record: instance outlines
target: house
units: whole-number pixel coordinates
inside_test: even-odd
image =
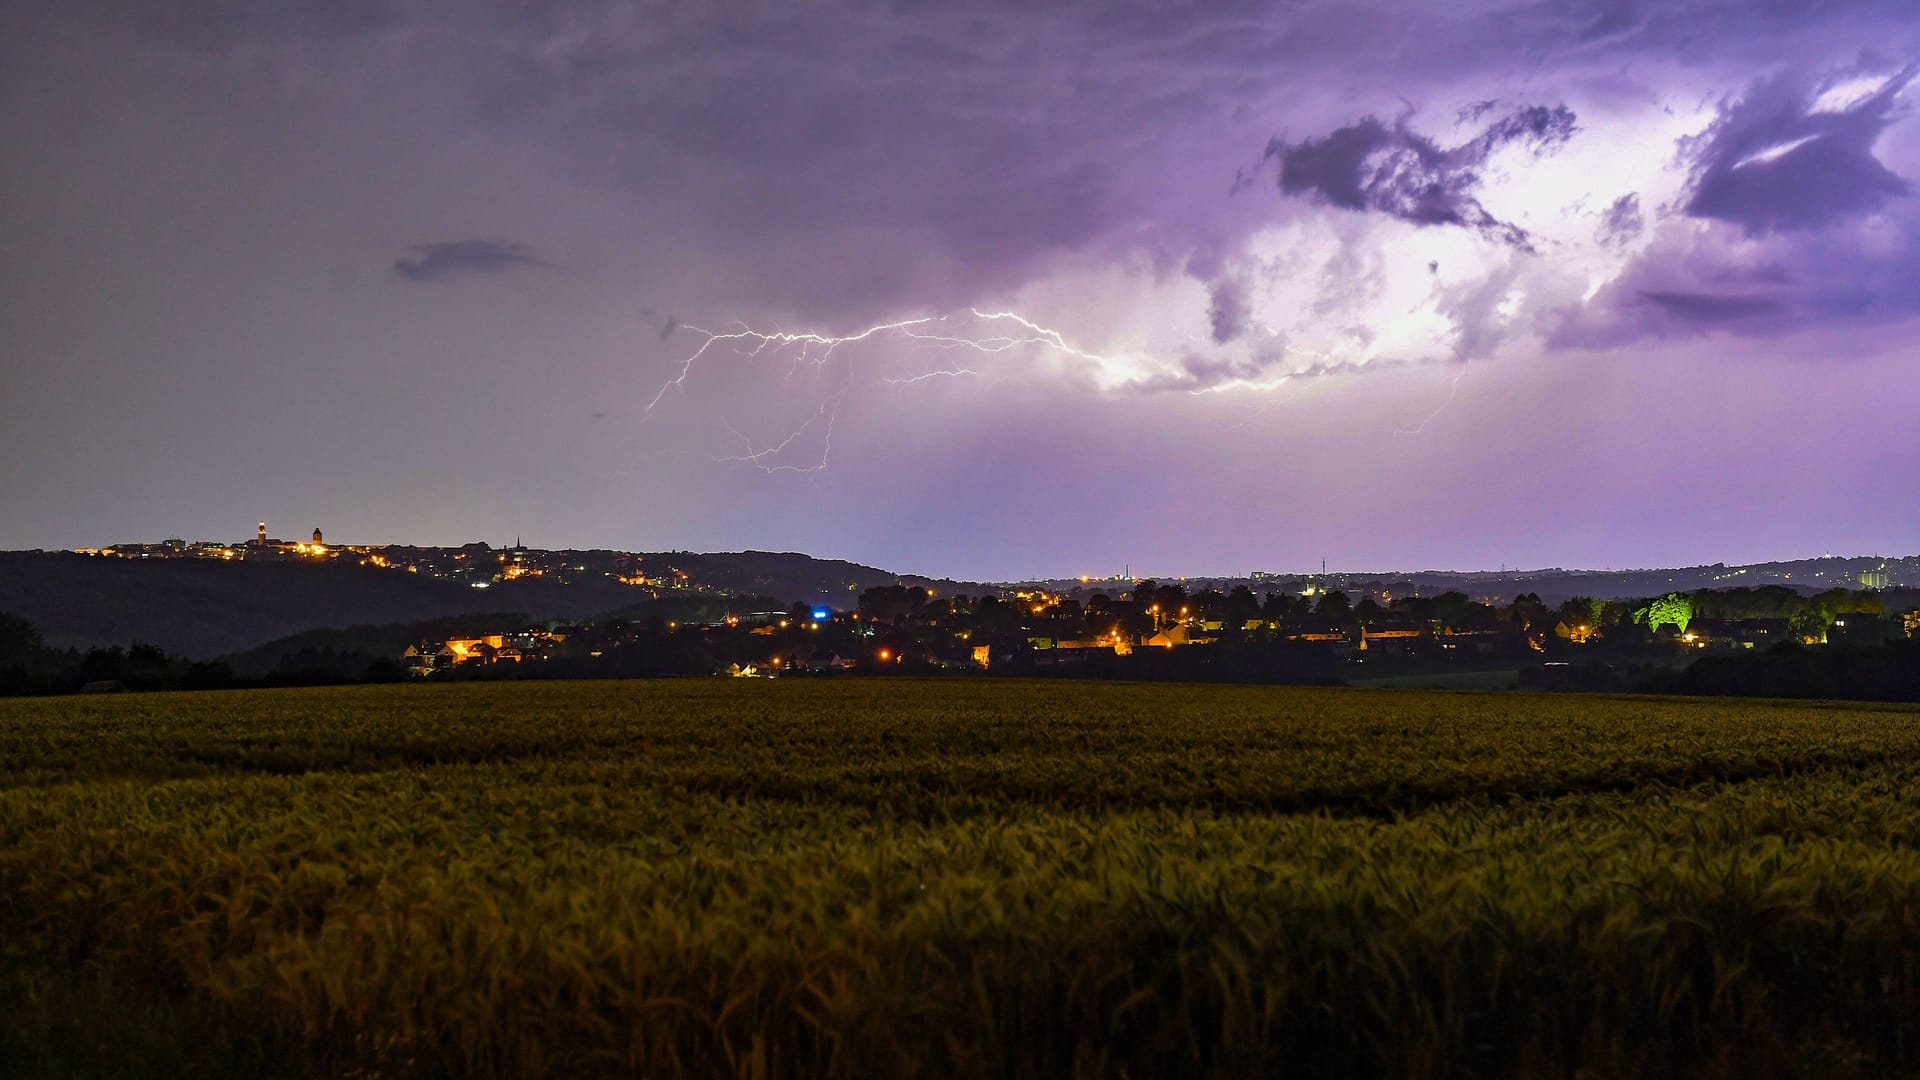
[[[1735,641],[1745,648],[1759,647],[1794,640],[1794,633],[1789,621],[1785,618],[1742,619],[1733,625],[1732,630]]]
[[[1456,653],[1484,656],[1497,655],[1511,648],[1517,650],[1526,648],[1517,644],[1510,632],[1492,628],[1457,628],[1448,626],[1443,628],[1436,640],[1442,649]]]
[[[505,635],[494,634],[480,637],[458,638],[448,639],[445,644],[456,656],[456,662],[466,662],[470,661],[491,662],[497,657],[498,651],[507,646]]]
[[[411,675],[424,676],[452,665],[451,654],[442,643],[428,641],[408,646],[402,655],[402,661]]]
[[[1345,626],[1334,620],[1320,617],[1310,616],[1289,620],[1282,631],[1284,637],[1289,641],[1331,644],[1345,644],[1351,642],[1352,636]]]
[[[1191,635],[1185,625],[1174,625],[1161,630],[1146,639],[1143,644],[1148,647],[1160,647],[1169,648],[1193,643]]]
[[[1836,615],[1828,633],[1829,643],[1872,644],[1880,642],[1889,636],[1887,623],[1879,614],[1859,613],[1844,613]]]
[[[1570,625],[1567,621],[1559,621],[1553,629],[1554,636],[1574,644],[1587,644],[1593,636],[1593,627],[1587,623],[1578,623]]]
[[[1427,636],[1427,628],[1419,623],[1409,622],[1385,622],[1362,627],[1358,648],[1362,651],[1378,651],[1384,646],[1401,653],[1410,652],[1419,640]]]

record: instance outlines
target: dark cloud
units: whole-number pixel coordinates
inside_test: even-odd
[[[1418,225],[1460,226],[1522,251],[1534,250],[1526,230],[1495,218],[1475,197],[1481,183],[1481,169],[1495,150],[1518,144],[1541,156],[1564,144],[1577,131],[1575,112],[1563,105],[1525,107],[1498,119],[1468,143],[1445,149],[1434,140],[1411,130],[1404,115],[1390,124],[1372,116],[1322,136],[1295,143],[1273,140],[1266,155],[1280,161],[1279,188],[1289,195],[1303,195],[1340,208],[1381,213]]]
[[[1785,308],[1779,300],[1764,296],[1677,292],[1643,291],[1639,293],[1641,298],[1688,322],[1705,326],[1743,323],[1780,314]]]
[[[493,273],[522,268],[542,266],[543,262],[524,244],[485,240],[464,240],[413,245],[408,250],[411,254],[401,256],[393,262],[393,272],[406,279],[418,282],[436,282],[471,273]]]
[[[1724,331],[1757,338],[1840,325],[1870,326],[1920,315],[1920,295],[1911,284],[1920,273],[1920,213],[1910,213],[1878,231],[1873,248],[1861,245],[1859,234],[1868,225],[1772,235],[1759,241],[1747,240],[1731,225],[1703,231],[1682,220],[1660,230],[1651,246],[1587,302],[1565,312],[1548,339],[1554,347],[1610,348],[1645,338],[1676,339]]]
[[[1892,199],[1912,193],[1911,184],[1888,169],[1874,154],[1875,141],[1901,116],[1896,99],[1920,71],[1920,66],[1908,66],[1856,101],[1816,111],[1819,94],[1826,89],[1797,75],[1783,75],[1756,82],[1739,99],[1724,105],[1715,124],[1686,147],[1695,168],[1685,209],[1691,215],[1738,224],[1750,234],[1824,226],[1878,211]]]
[[[1251,310],[1247,282],[1238,276],[1220,279],[1211,286],[1208,316],[1212,337],[1216,343],[1228,343],[1244,335],[1251,325]]]
[[[1582,42],[1593,42],[1617,38],[1638,28],[1640,23],[1638,16],[1636,0],[1610,0],[1600,6],[1590,22],[1579,33],[1578,40]]]
[[[1645,221],[1637,194],[1630,193],[1617,199],[1602,216],[1596,238],[1604,245],[1620,247],[1639,237],[1645,228]]]
[[[1461,124],[1476,123],[1481,120],[1499,104],[1498,99],[1489,98],[1477,101],[1461,108],[1456,115],[1456,121]]]

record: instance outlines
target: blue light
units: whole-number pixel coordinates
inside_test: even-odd
[[[825,608],[815,608],[812,612],[812,616],[815,621],[825,621],[829,619],[831,612]]]

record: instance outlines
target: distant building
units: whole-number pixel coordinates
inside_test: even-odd
[[[1845,613],[1836,615],[1828,633],[1828,642],[1837,643],[1872,644],[1887,637],[1886,623],[1879,614],[1856,613]]]
[[[310,543],[285,540],[268,536],[267,523],[263,520],[257,524],[255,537],[236,550],[245,558],[259,560],[273,560],[297,557],[333,557],[340,553],[326,548],[322,531],[316,526],[312,532]]]
[[[1144,644],[1150,647],[1171,647],[1189,644],[1192,640],[1186,626],[1176,625],[1159,631],[1147,638]]]
[[[1878,591],[1883,591],[1889,588],[1890,579],[1887,571],[1883,567],[1871,570],[1863,571],[1858,575],[1858,582],[1863,588]]]
[[[1411,649],[1416,642],[1428,635],[1428,628],[1413,622],[1386,622],[1362,628],[1358,647],[1362,652],[1380,649],[1383,643],[1392,643],[1398,650],[1405,651]]]

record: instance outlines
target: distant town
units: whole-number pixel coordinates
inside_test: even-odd
[[[1608,570],[1522,569],[1487,571],[1355,571],[1283,572],[1254,570],[1243,576],[1207,576],[1171,579],[1199,590],[1245,585],[1257,592],[1279,591],[1311,596],[1314,589],[1334,589],[1387,602],[1394,596],[1459,591],[1490,605],[1527,592],[1558,600],[1588,595],[1605,598],[1734,586],[1784,585],[1800,589],[1856,588],[1877,591],[1920,587],[1920,556],[1826,556],[1733,566],[1718,564],[1681,568]],[[562,583],[614,581],[643,589],[731,594],[754,583],[702,579],[698,553],[644,554],[603,549],[540,549],[519,543],[500,549],[480,540],[455,547],[384,544],[329,544],[318,526],[302,541],[271,537],[263,520],[252,538],[234,542],[173,539],[72,549],[78,554],[127,559],[171,559],[344,561],[464,583],[478,590],[514,580],[539,579]],[[1123,570],[1113,574],[1035,580],[1006,586],[1039,588],[1086,601],[1095,593],[1142,580]],[[902,582],[947,580],[904,575]],[[696,565],[685,567],[672,562],[676,554]]]
[[[899,576],[852,564],[770,553],[716,555],[511,547],[332,544],[317,526],[301,540],[280,539],[262,521],[251,538],[232,543],[177,540],[78,549],[71,554],[117,560],[201,560],[362,568],[497,592],[504,612],[527,611],[535,582],[571,593],[612,590],[579,615],[446,616],[409,633],[403,625],[320,628],[228,659],[256,675],[334,682],[374,676],[424,679],[725,674],[746,677],[792,677],[846,673],[976,673],[1176,679],[1609,689],[1646,688],[1703,658],[1794,647],[1873,646],[1920,636],[1920,557],[1834,556],[1764,564],[1619,571],[1252,572],[1242,577],[1145,580],[1127,573],[996,585]],[[632,603],[611,602],[624,589]]]
[[[623,552],[531,549],[516,542],[512,548],[496,549],[481,541],[453,548],[394,545],[329,545],[317,525],[305,540],[287,540],[269,536],[268,523],[261,521],[254,536],[242,542],[191,541],[175,538],[155,543],[125,543],[75,550],[77,554],[131,559],[304,560],[345,560],[368,566],[463,582],[482,590],[498,582],[538,578],[564,582],[592,579],[611,579],[627,585],[648,588],[701,589],[682,572],[667,566],[651,577],[642,566],[642,556]]]

